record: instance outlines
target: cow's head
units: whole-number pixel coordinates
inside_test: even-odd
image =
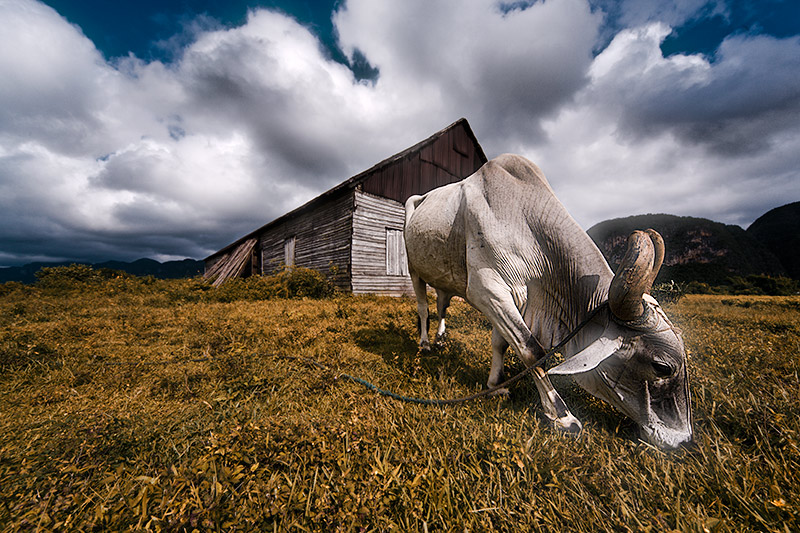
[[[662,262],[664,253],[663,239],[655,230],[635,231],[628,239],[628,250],[609,288],[609,309],[606,313],[602,334],[587,347],[548,372],[552,374],[572,375],[578,384],[593,395],[608,402],[639,424],[644,437],[653,444],[662,448],[675,448],[692,440],[692,423],[686,352],[680,333],[671,323],[655,299],[648,294]]]

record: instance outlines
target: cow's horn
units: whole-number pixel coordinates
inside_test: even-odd
[[[665,254],[665,250],[664,241],[661,235],[654,229],[647,229],[646,232],[650,237],[654,246],[654,255],[653,264],[646,291],[649,294],[662,265]]]
[[[655,246],[652,238],[648,233],[641,231],[635,231],[628,237],[627,251],[611,283],[609,290],[609,305],[614,316],[623,321],[632,321],[641,318],[645,313],[644,303],[642,298],[644,293],[649,291],[652,284],[651,277],[656,256]]]

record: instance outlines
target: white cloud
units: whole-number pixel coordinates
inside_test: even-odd
[[[726,16],[728,11],[724,0],[623,0],[617,4],[620,12],[620,22],[625,27],[636,27],[656,20],[673,27],[679,26],[690,20],[697,18],[702,14],[709,16],[718,14]]]
[[[98,122],[95,114],[97,97],[102,95],[102,81],[111,70],[102,64],[102,58],[89,40],[49,9],[39,4],[26,3],[4,3],[0,8],[2,13],[3,41],[0,50],[0,139],[5,147],[35,139],[61,152],[79,153],[86,148],[86,144]]]
[[[678,55],[664,58],[658,46],[670,29],[660,24],[652,24],[621,32],[595,60],[591,69],[591,83],[577,95],[574,105],[563,108],[558,118],[545,123],[550,142],[529,147],[543,161],[542,165],[565,203],[574,207],[578,218],[586,227],[603,219],[637,213],[660,212],[708,217],[719,221],[746,225],[768,209],[800,198],[798,171],[800,135],[800,39],[777,40],[769,37],[734,37],[724,41],[715,64],[699,56]]]
[[[527,8],[503,12],[498,2],[480,0],[431,2],[420,0],[380,4],[367,0],[351,0],[334,16],[342,47],[349,56],[358,50],[381,71],[375,89],[385,101],[406,111],[402,126],[416,130],[422,120],[426,131],[434,130],[449,118],[466,115],[479,133],[481,142],[488,146],[498,146],[541,135],[538,119],[554,111],[584,85],[600,20],[583,0],[564,0],[535,3]]]
[[[75,250],[73,242],[49,240],[55,226],[74,234],[74,239],[112,241],[123,235],[133,237],[113,254],[168,253],[172,250],[152,250],[152,236],[195,234],[197,239],[185,241],[177,252],[199,257],[227,241],[294,207],[394,149],[393,139],[375,140],[354,150],[384,118],[368,120],[375,100],[347,68],[324,57],[317,40],[306,28],[281,15],[264,11],[252,12],[244,27],[203,33],[176,64],[145,63],[132,56],[107,65],[88,39],[49,8],[30,2],[3,4],[1,20],[14,22],[5,42],[25,43],[24,55],[3,46],[0,59],[0,110],[0,151],[3,191],[0,238],[18,248],[20,231],[60,258]],[[32,241],[24,247],[30,257],[43,255]]]

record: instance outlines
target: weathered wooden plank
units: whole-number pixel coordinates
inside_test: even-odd
[[[284,262],[284,244],[287,238],[296,238],[295,261],[297,265],[326,271],[332,264],[340,271],[334,282],[343,289],[349,289],[376,278],[376,290],[409,290],[411,281],[385,279],[387,262],[386,231],[403,229],[403,203],[411,194],[423,194],[434,188],[457,181],[474,172],[486,158],[465,120],[461,120],[426,140],[358,175],[309,203],[253,233],[258,239],[255,254],[240,273],[259,272],[272,273]],[[239,245],[238,241],[207,260],[206,271],[216,271],[226,264]],[[364,194],[359,197],[360,206],[356,207],[356,194]]]
[[[415,152],[406,153],[377,170],[362,183],[364,192],[404,202],[411,194],[422,194],[436,187],[459,180],[475,171],[463,162],[465,152],[468,156],[477,150],[464,124],[442,133]],[[447,179],[441,179],[441,175],[425,171],[423,161],[447,171]]]
[[[205,272],[204,276],[207,278],[217,277],[211,284],[216,287],[233,277],[240,275],[250,262],[251,254],[256,243],[257,238],[252,238],[243,242],[229,253],[225,255],[223,259],[215,263],[213,267]]]
[[[320,206],[315,210],[307,212],[276,226],[270,228],[261,235],[262,259],[262,271],[266,274],[274,273],[283,266],[283,244],[288,237],[295,237],[295,265],[314,269],[328,274],[331,268],[335,268],[339,273],[331,278],[335,284],[344,290],[350,290],[349,276],[350,266],[350,239],[352,223],[353,201],[353,191],[345,191],[345,193]]]
[[[388,274],[388,270],[391,254],[387,254],[387,230],[401,231],[404,223],[404,207],[397,201],[359,192],[355,195],[355,208],[353,216],[353,233],[351,249],[352,257],[351,262],[352,268],[351,285],[354,293],[366,293],[396,295],[411,294],[412,290],[410,277],[406,275]],[[400,250],[394,250],[394,254],[398,254]],[[400,243],[393,243],[396,248]]]

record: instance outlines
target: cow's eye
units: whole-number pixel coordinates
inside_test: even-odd
[[[663,378],[670,377],[674,373],[673,369],[669,364],[658,361],[653,361],[651,364],[655,375],[659,378]]]

